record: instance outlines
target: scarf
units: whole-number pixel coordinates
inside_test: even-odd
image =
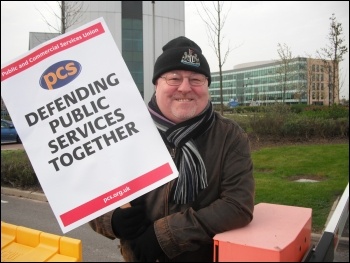
[[[148,109],[157,128],[166,144],[174,146],[178,149],[180,149],[179,160],[176,164],[179,171],[179,174],[174,192],[174,202],[178,204],[186,204],[195,200],[199,191],[205,189],[208,185],[206,167],[194,142],[195,138],[202,134],[210,128],[214,121],[214,112],[211,101],[209,101],[205,109],[198,115],[186,121],[176,124],[169,120],[162,114],[157,105],[155,96],[154,94],[148,105]]]

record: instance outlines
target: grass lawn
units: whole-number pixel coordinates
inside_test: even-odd
[[[256,195],[255,204],[262,203],[268,203],[294,206],[312,208],[312,233],[321,233],[324,229],[329,213],[335,200],[342,195],[349,180],[349,143],[345,144],[328,144],[306,145],[296,145],[265,148],[252,152],[252,156],[254,164],[254,174],[256,181]],[[313,182],[297,182],[298,179],[307,179]]]

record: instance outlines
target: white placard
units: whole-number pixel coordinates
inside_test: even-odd
[[[63,233],[67,232],[162,185],[178,176],[178,172],[174,163],[156,128],[145,104],[104,21],[101,17],[75,30],[55,38],[33,49],[16,59],[2,66],[1,71],[1,94],[33,167]]]

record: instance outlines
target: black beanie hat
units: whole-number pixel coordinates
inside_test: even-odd
[[[185,70],[197,72],[205,75],[208,79],[208,87],[211,82],[210,68],[208,63],[202,52],[201,48],[193,41],[183,36],[180,36],[170,41],[162,48],[163,52],[157,59],[154,68],[154,72],[152,80],[153,84],[155,84],[157,79],[164,73],[173,70]]]

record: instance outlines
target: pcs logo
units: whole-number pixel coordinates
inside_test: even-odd
[[[39,82],[42,88],[47,90],[51,90],[60,88],[66,85],[75,79],[80,73],[82,68],[80,64],[76,61],[70,60],[65,60],[56,63],[47,68],[42,75]]]

